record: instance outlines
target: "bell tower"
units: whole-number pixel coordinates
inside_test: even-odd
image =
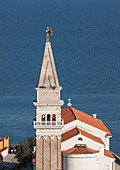
[[[37,92],[37,101],[33,103],[36,108],[36,119],[33,123],[33,126],[36,132],[36,170],[61,170],[61,134],[62,128],[64,125],[63,119],[61,117],[61,107],[64,103],[63,100],[60,100],[60,92],[62,88],[59,84],[55,65],[52,51],[51,44],[48,40],[45,45],[44,55],[43,58],[41,70],[38,84],[37,88],[35,88]]]

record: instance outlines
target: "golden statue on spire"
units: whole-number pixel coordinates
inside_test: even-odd
[[[50,35],[51,37],[53,35],[53,31],[52,28],[47,27],[46,33],[47,33],[46,37],[46,41],[49,42]]]

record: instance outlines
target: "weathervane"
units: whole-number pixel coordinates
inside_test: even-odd
[[[53,34],[53,32],[52,28],[47,27],[46,33],[47,33],[46,37],[46,41],[49,42],[50,36],[54,35]]]
[[[70,101],[71,101],[70,97],[68,100],[69,101],[67,105],[69,106],[67,107],[71,107],[71,105],[72,105]]]

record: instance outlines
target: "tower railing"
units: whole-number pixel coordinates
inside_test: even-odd
[[[63,126],[64,125],[64,121],[62,118],[61,121],[33,121],[33,125],[35,129],[36,128],[40,126],[52,126],[50,127],[54,126],[52,127],[59,126]]]

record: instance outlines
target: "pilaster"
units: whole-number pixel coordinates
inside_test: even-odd
[[[50,137],[48,136],[44,138],[44,170],[50,170],[50,155],[51,157],[50,152]]]
[[[44,151],[43,142],[43,137],[41,136],[36,136],[36,170],[43,170],[43,149]]]
[[[62,161],[61,163],[62,159],[61,161],[61,136],[58,136],[58,141],[57,139],[58,145],[57,149],[58,147],[58,170],[61,170]]]

